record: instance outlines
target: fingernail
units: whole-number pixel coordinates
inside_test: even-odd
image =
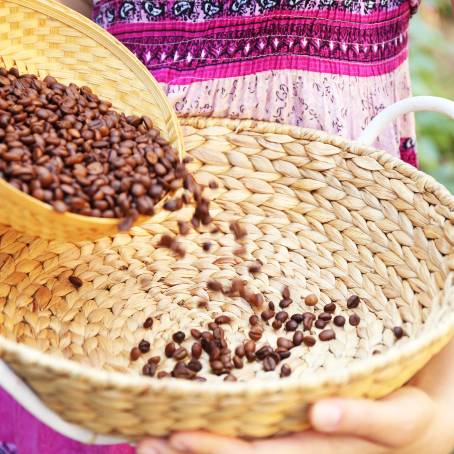
[[[333,403],[325,402],[321,402],[314,405],[312,412],[312,423],[316,426],[317,430],[328,432],[334,432],[338,427],[342,417],[342,412],[341,407]]]

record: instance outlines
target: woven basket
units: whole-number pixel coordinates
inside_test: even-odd
[[[52,0],[8,0],[0,2],[0,50],[1,64],[8,68],[16,65],[21,72],[30,72],[42,76],[50,73],[63,83],[74,83],[91,87],[97,95],[112,102],[115,108],[128,114],[137,113],[148,115],[164,137],[182,154],[183,142],[177,118],[159,85],[146,69],[130,51],[109,34],[86,18]],[[114,219],[92,218],[70,213],[58,214],[48,205],[23,193],[0,179],[0,221],[20,231],[50,239],[71,240],[94,239],[116,233],[118,220]],[[140,217],[135,224],[143,223],[147,218]]]
[[[454,302],[451,272],[454,268],[454,198],[433,179],[389,155],[317,131],[250,121],[187,119],[183,121],[186,149],[195,160],[192,169],[200,183],[215,178],[221,186],[212,193],[212,216],[223,233],[220,237],[194,233],[183,239],[188,255],[181,261],[157,246],[157,235],[176,231],[176,220],[191,214],[161,212],[159,220],[114,237],[74,245],[29,237],[3,226],[0,230],[0,355],[18,376],[23,378],[46,405],[66,420],[95,432],[135,439],[150,435],[164,435],[176,430],[205,429],[222,434],[262,438],[307,427],[306,405],[328,395],[382,397],[402,385],[449,341],[454,331]],[[198,297],[207,298],[206,282],[210,277],[226,282],[237,276],[246,276],[250,287],[263,292],[268,300],[279,301],[282,287],[289,284],[295,303],[288,309],[301,312],[300,296],[316,292],[323,304],[334,300],[348,314],[344,301],[354,292],[364,301],[356,311],[362,317],[359,327],[336,328],[337,340],[317,343],[312,349],[296,347],[287,361],[294,373],[287,379],[278,379],[278,371],[265,373],[257,362],[235,371],[241,382],[222,383],[222,377],[208,376],[208,383],[153,379],[139,375],[145,359],[129,363],[129,349],[143,338],[151,340],[153,354],[161,354],[173,331],[205,327],[215,314],[228,314],[233,323],[224,326],[231,345],[236,345],[247,336],[250,307],[240,300],[212,296],[207,308],[198,308]],[[247,260],[232,259],[233,238],[227,225],[237,219],[248,229],[248,259],[260,259],[265,265],[253,279],[247,272]],[[73,273],[82,278],[83,286],[76,291],[66,279]],[[262,341],[275,345],[277,333],[267,326]],[[401,325],[408,335],[397,342],[391,329]],[[149,315],[156,319],[152,330],[144,330],[141,325]],[[215,244],[210,253],[203,252],[200,244],[208,238]],[[173,362],[165,359],[159,368],[169,370]]]

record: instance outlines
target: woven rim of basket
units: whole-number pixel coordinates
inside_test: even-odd
[[[232,395],[249,394],[261,394],[265,392],[274,392],[284,388],[286,391],[321,387],[326,383],[342,385],[355,378],[371,374],[376,371],[385,369],[387,365],[415,355],[444,337],[454,335],[454,311],[449,311],[435,326],[428,329],[416,338],[412,338],[404,344],[397,344],[380,355],[375,355],[335,371],[308,371],[307,375],[298,378],[290,376],[284,380],[265,381],[255,378],[246,382],[230,383],[226,382],[218,383],[209,382],[201,383],[183,380],[161,380],[134,374],[108,371],[44,353],[32,347],[17,343],[0,336],[0,354],[5,351],[16,356],[22,361],[30,365],[37,365],[48,370],[79,377],[101,386],[113,386],[125,389],[138,388],[152,388],[157,391],[179,394],[202,389],[205,393],[216,394],[222,391]],[[419,187],[433,193],[452,210],[454,209],[454,198],[449,191],[431,177],[387,153],[346,140],[317,130],[273,123],[250,120],[235,120],[193,117],[179,120],[183,126],[191,126],[201,129],[211,126],[224,126],[236,132],[249,130],[253,132],[289,135],[293,138],[321,142],[335,146],[349,153],[372,157],[386,168],[394,169],[413,180]],[[444,290],[444,303],[449,299],[454,298],[454,275],[450,274],[447,278]]]

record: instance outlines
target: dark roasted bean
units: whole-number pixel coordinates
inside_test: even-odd
[[[274,320],[272,324],[273,329],[275,330],[279,330],[282,326],[282,322],[281,322],[278,320]]]
[[[158,364],[159,364],[161,359],[160,356],[154,356],[149,359],[148,358],[148,363],[153,363],[157,365]]]
[[[350,309],[356,308],[359,306],[360,302],[360,298],[356,295],[351,295],[347,300],[347,307]]]
[[[147,329],[152,328],[153,324],[153,319],[150,317],[148,317],[145,321],[143,325],[144,328]]]
[[[334,325],[338,326],[339,327],[343,327],[345,324],[345,317],[341,315],[338,315],[334,317],[333,321]]]
[[[143,339],[139,344],[138,347],[142,354],[143,353],[148,353],[150,350],[150,342],[147,341]]]
[[[260,272],[261,268],[261,264],[257,262],[250,265],[249,264],[248,271],[253,274]]]
[[[143,367],[142,371],[144,375],[152,377],[155,375],[157,367],[156,364],[152,363],[146,363]]]
[[[204,242],[202,245],[203,250],[206,252],[208,252],[211,248],[212,244],[209,242]]]
[[[172,337],[173,341],[180,344],[181,343],[184,341],[185,337],[185,333],[181,331],[177,331],[179,332],[174,333]]]
[[[304,318],[303,314],[294,314],[291,316],[291,320],[292,320],[299,324],[303,322]]]
[[[288,364],[283,364],[281,368],[280,375],[281,378],[289,377],[290,376],[292,371],[291,370],[290,366],[286,365]]]
[[[291,356],[291,352],[284,348],[280,347],[276,349],[276,352],[279,356],[279,360],[287,359],[287,358]]]
[[[316,341],[316,339],[314,337],[310,336],[306,336],[303,338],[303,342],[306,346],[311,347],[315,345]]]
[[[360,322],[360,318],[357,314],[353,314],[349,316],[349,322],[351,326],[358,326]]]
[[[324,312],[330,313],[334,313],[336,309],[336,304],[334,303],[329,303],[324,306]]]
[[[198,339],[197,340],[201,338],[202,334],[199,330],[195,329],[191,329],[191,335],[194,339]]]
[[[241,358],[243,358],[245,355],[245,348],[243,344],[238,346],[237,346],[235,350],[235,355]]]
[[[228,374],[224,377],[224,381],[232,382],[236,382],[237,380],[237,378],[232,374]]]
[[[179,347],[181,348],[176,349],[174,353],[173,354],[173,358],[175,358],[177,360],[182,360],[187,357],[188,352],[187,351],[184,347]]]
[[[327,321],[327,322],[331,320],[332,319],[332,315],[328,313],[324,312],[323,312],[317,316],[319,320]]]
[[[198,372],[202,370],[202,365],[200,361],[196,359],[193,359],[189,361],[187,365],[187,368],[195,372]]]
[[[165,348],[165,354],[167,358],[171,358],[173,355],[176,349],[175,343],[171,342],[167,344]]]
[[[70,275],[68,279],[71,284],[76,288],[78,289],[78,288],[82,287],[83,284],[81,279],[78,277],[74,275]]]
[[[292,304],[293,301],[290,299],[282,299],[279,304],[279,306],[283,309],[284,309],[288,307]]]
[[[323,341],[327,341],[335,339],[335,334],[334,330],[330,329],[328,329],[319,333],[319,339]]]
[[[215,318],[215,323],[219,324],[218,325],[222,324],[226,324],[230,323],[231,320],[230,317],[229,317],[225,315],[221,315]]]
[[[315,321],[315,327],[318,329],[324,329],[328,323],[328,321],[323,320],[319,319]]]
[[[262,328],[258,326],[255,326],[250,329],[249,334],[250,339],[256,341],[260,340],[260,339],[262,336],[263,332]]]
[[[303,341],[304,335],[302,331],[299,330],[295,332],[293,336],[293,342],[294,346],[300,346]]]
[[[274,350],[268,345],[264,345],[266,346],[262,346],[259,350],[256,351],[256,355],[257,359],[262,360],[269,354]]]
[[[286,322],[285,326],[285,330],[288,331],[295,331],[297,329],[298,325],[298,323],[297,322],[293,320],[290,320]]]
[[[294,345],[292,341],[286,338],[282,337],[280,337],[279,339],[278,337],[277,343],[278,347],[282,347],[288,349],[288,350],[294,347]]]
[[[169,373],[164,371],[160,371],[159,373],[158,371],[157,378],[160,379],[166,378],[170,377],[170,374]]]
[[[286,321],[287,320],[289,316],[287,312],[283,311],[281,311],[276,314],[275,319],[282,323]]]
[[[303,312],[303,326],[304,330],[309,331],[311,330],[313,323],[314,322],[316,317],[315,316],[314,314],[309,312],[305,312],[304,314]]]
[[[132,361],[136,361],[141,355],[141,352],[139,348],[137,347],[133,347],[130,353],[130,358]]]
[[[267,356],[263,361],[263,367],[264,371],[272,371],[276,369],[276,365],[277,365],[273,357]]]
[[[402,338],[404,334],[404,330],[399,326],[397,326],[393,328],[393,332],[396,338],[397,339],[398,339]]]
[[[193,344],[191,348],[191,354],[193,358],[198,359],[201,357],[202,351],[202,347],[200,343],[197,342]]]
[[[239,356],[235,355],[233,358],[233,361],[235,368],[239,369],[243,368],[243,361]]]
[[[249,323],[251,326],[255,326],[259,324],[260,322],[260,321],[257,315],[251,315],[249,319]]]
[[[270,310],[271,309],[267,309],[261,313],[261,316],[262,320],[267,321],[274,317],[275,314],[274,311]]]

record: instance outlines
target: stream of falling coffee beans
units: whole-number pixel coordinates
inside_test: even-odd
[[[203,196],[204,189],[188,172],[185,165],[190,159],[180,162],[178,155],[146,116],[127,116],[114,110],[110,102],[101,100],[87,87],[60,84],[52,75],[41,80],[32,74],[20,74],[16,68],[0,68],[0,176],[14,187],[51,206],[58,212],[71,212],[87,216],[119,219],[119,231],[128,231],[139,215],[152,215],[157,204],[168,194],[180,193],[164,203],[163,208],[174,212],[186,205],[195,205],[195,210],[191,222],[178,222],[179,233],[183,236],[212,222],[209,210],[209,200]],[[245,280],[235,278],[227,289],[215,279],[206,283],[209,292],[221,292],[227,297],[245,299],[257,314],[250,316],[248,337],[241,345],[228,345],[222,325],[230,324],[229,316],[220,315],[207,325],[207,331],[192,329],[189,334],[194,339],[189,351],[181,345],[187,338],[187,333],[177,331],[165,348],[164,355],[176,361],[171,371],[158,370],[161,357],[156,355],[148,359],[142,371],[145,376],[171,377],[202,381],[207,379],[197,374],[203,370],[201,356],[207,355],[211,373],[224,376],[224,381],[237,381],[234,370],[243,368],[245,362],[260,361],[265,372],[278,370],[281,378],[291,376],[291,367],[283,361],[290,357],[293,348],[302,345],[312,348],[318,340],[325,342],[335,339],[335,332],[330,326],[331,322],[340,329],[346,324],[346,317],[336,313],[336,303],[325,304],[321,313],[308,312],[289,314],[286,309],[293,303],[289,287],[284,288],[278,310],[272,302],[266,303],[263,294],[250,291]],[[245,240],[248,232],[237,222],[233,222],[229,228],[239,246],[231,252],[240,257],[246,254]],[[157,246],[170,249],[179,259],[185,256],[185,251],[174,236],[162,235]],[[283,330],[275,348],[267,344],[258,345],[266,325],[271,325],[275,331]],[[143,340],[130,351],[131,362],[150,352],[150,342]],[[356,309],[360,303],[359,296],[353,295],[347,299],[347,309]],[[315,294],[304,298],[306,306],[313,308],[320,302]],[[77,289],[83,286],[82,280],[73,274],[68,281]],[[358,326],[361,318],[355,312],[348,317],[349,325]],[[253,275],[260,272],[262,264],[255,261],[247,270]],[[142,325],[146,329],[153,329],[153,319],[149,316]],[[400,326],[393,329],[397,340],[405,334]],[[201,247],[209,253],[211,244],[205,241]],[[208,188],[217,189],[217,182],[211,181]],[[210,232],[215,235],[221,231],[215,226]]]

